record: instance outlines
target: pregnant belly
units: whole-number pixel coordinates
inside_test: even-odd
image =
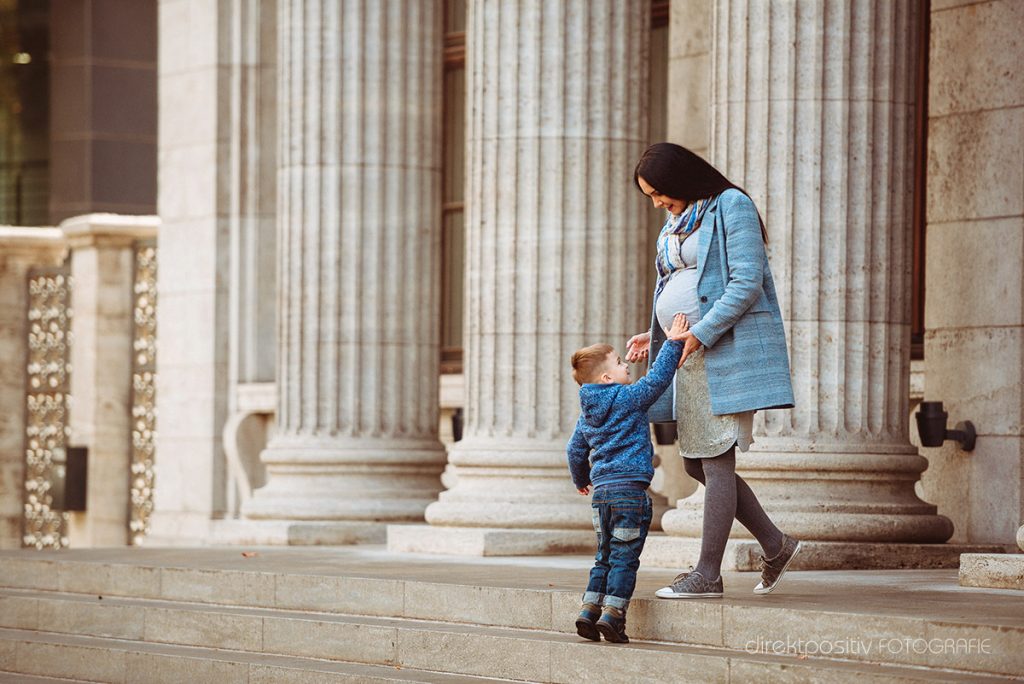
[[[699,302],[697,294],[697,274],[695,268],[678,270],[671,278],[658,298],[656,305],[656,313],[659,324],[664,328],[670,327],[674,315],[679,312],[685,314],[691,326],[700,320]]]

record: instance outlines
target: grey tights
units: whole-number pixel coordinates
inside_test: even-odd
[[[753,534],[760,544],[766,558],[774,557],[781,550],[783,534],[770,520],[747,483],[735,473],[735,447],[714,458],[695,459],[683,458],[686,473],[706,487],[703,516],[703,529],[700,557],[695,570],[710,581],[719,577],[724,552],[734,518]]]

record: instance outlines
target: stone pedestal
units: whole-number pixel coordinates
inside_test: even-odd
[[[28,349],[28,291],[27,276],[29,269],[35,266],[55,266],[61,263],[66,248],[62,232],[55,228],[29,228],[0,226],[0,356],[4,361],[0,366],[0,548],[20,548],[24,497],[26,417],[26,388]]]
[[[279,130],[285,144],[280,147],[277,214],[279,287],[276,433],[261,456],[269,480],[241,507],[245,520],[270,521],[281,539],[294,538],[296,521],[316,523],[317,533],[335,541],[383,540],[383,521],[417,521],[438,493],[446,455],[438,438],[437,407],[439,361],[437,281],[439,277],[441,2],[401,0],[385,3],[282,0],[279,16]]]
[[[61,226],[71,253],[71,307],[74,312],[72,329],[70,393],[74,403],[70,416],[70,446],[88,447],[88,473],[85,512],[71,514],[69,522],[69,542],[76,547],[125,545],[129,542],[132,418],[133,297],[134,245],[137,240],[155,238],[160,221],[156,216],[124,216],[108,214],[90,214],[65,220]]]
[[[574,349],[601,341],[622,347],[630,335],[646,327],[649,252],[643,200],[632,185],[632,169],[645,145],[649,3],[608,0],[550,0],[539,4],[474,0],[469,6],[467,37],[467,148],[465,412],[464,438],[450,449],[457,483],[425,511],[430,530],[397,530],[388,540],[393,550],[423,550],[422,539],[429,538],[431,552],[480,554],[591,551],[595,542],[588,499],[575,492],[566,466],[565,445],[580,412],[569,360]]]
[[[782,530],[804,540],[863,543],[941,543],[950,538],[953,524],[915,494],[914,486],[927,464],[908,440],[911,242],[914,88],[918,11],[916,3],[878,4],[865,0],[842,4],[771,2],[756,3],[722,0],[716,6],[713,55],[712,162],[749,191],[766,219],[769,255],[788,334],[796,409],[758,413],[753,450],[737,456],[737,467]],[[664,516],[663,527],[670,535],[692,539],[700,537],[704,488]],[[737,524],[733,531],[736,537],[750,536]]]

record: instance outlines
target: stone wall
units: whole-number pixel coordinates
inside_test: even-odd
[[[924,496],[955,522],[954,541],[1011,543],[1024,515],[1022,491],[1024,372],[1024,162],[1024,81],[1020,67],[1024,60],[1020,29],[1024,24],[1024,3],[1013,0],[982,2],[933,0],[931,18],[926,263],[925,399],[944,401],[951,425],[963,420],[973,420],[979,435],[975,451],[966,454],[952,441],[939,448],[921,450],[931,463],[922,480]]]

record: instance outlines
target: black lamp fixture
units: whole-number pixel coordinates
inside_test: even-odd
[[[926,447],[939,447],[947,440],[956,440],[964,451],[973,451],[976,441],[976,432],[972,421],[958,422],[953,430],[946,429],[948,414],[943,409],[943,403],[939,401],[925,402],[920,403],[920,408],[915,414],[918,430],[922,445]]]

